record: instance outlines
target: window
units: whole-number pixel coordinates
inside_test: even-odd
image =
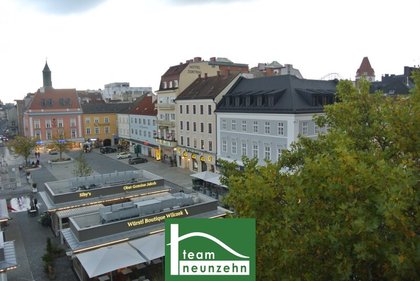
[[[236,130],[236,120],[232,120],[231,123],[231,130],[234,131]]]
[[[91,118],[87,117],[86,116],[85,121],[86,124],[90,124],[90,119]]]
[[[34,128],[36,129],[40,129],[40,120],[34,120]]]
[[[178,80],[174,80],[173,83],[174,81],[174,87],[177,88],[178,86]]]
[[[201,122],[200,125],[200,132],[204,132],[204,123]]]
[[[203,151],[204,149],[204,140],[199,141],[201,142],[201,145],[200,146]]]
[[[264,129],[265,134],[270,134],[270,122],[265,122]]]
[[[258,121],[254,121],[253,124],[253,131],[254,133],[258,133]]]
[[[222,122],[222,129],[226,129],[227,127],[227,120],[223,119]]]
[[[284,122],[279,122],[277,127],[278,131],[278,135],[284,136]]]
[[[150,119],[147,119],[147,125],[150,126]]]
[[[184,113],[183,112],[183,108],[181,104],[179,107],[180,114]]]
[[[73,138],[73,139],[77,137],[76,129],[71,129],[71,138]]]
[[[209,141],[208,143],[208,147],[209,151],[212,151],[212,141]]]
[[[171,113],[171,120],[175,120],[176,118],[176,117],[175,113]],[[145,119],[144,120],[145,122]],[[144,124],[145,124],[145,123],[144,122]]]
[[[180,121],[180,130],[183,130],[183,121]]]
[[[231,153],[233,154],[237,154],[237,143],[236,141],[232,141],[231,146]]]
[[[163,83],[163,89],[166,89],[167,87],[167,83],[165,80]]]
[[[246,132],[247,128],[247,122],[248,121],[244,120],[242,122],[242,131],[245,132]]]
[[[70,121],[70,126],[72,127],[76,127],[76,119],[75,118],[71,118]]]
[[[193,114],[196,114],[196,105],[193,105]]]
[[[247,154],[247,146],[246,142],[243,142],[241,146],[241,156],[246,156]]]
[[[172,88],[173,86],[173,82],[171,81],[169,81],[169,88]]]
[[[277,149],[277,158],[280,159],[282,152],[283,148],[279,147]]]
[[[302,135],[308,135],[308,121],[303,121],[302,124]]]
[[[99,127],[95,127],[95,133],[97,136],[100,132],[100,131]]]
[[[208,115],[211,115],[212,113],[212,106],[210,105],[208,105]]]
[[[64,126],[64,124],[63,119],[58,119],[57,124],[59,128],[63,128]]]
[[[149,131],[146,133],[148,134],[148,138],[151,138],[151,132]]]
[[[212,133],[212,123],[209,123],[208,126],[208,132],[209,134]]]
[[[52,139],[52,135],[51,130],[47,130],[46,133],[46,138],[47,140],[51,140]]]
[[[271,160],[271,147],[267,145],[266,145],[264,149],[264,159],[267,160]]]
[[[51,128],[52,127],[51,124],[51,120],[46,120],[45,123],[45,127],[47,128]]]
[[[142,119],[143,125],[146,125],[146,119]],[[139,125],[140,123],[140,118],[139,120]]]
[[[137,136],[138,134],[138,129],[135,129],[134,131]],[[140,129],[140,133],[141,135],[141,131]]]
[[[187,137],[187,146],[190,146],[190,139],[191,138]]]
[[[197,140],[195,137],[193,140],[193,147],[196,148],[197,148]]]
[[[204,113],[204,106],[202,105],[200,105],[200,114],[203,115]]]
[[[186,130],[189,131],[189,121],[187,121],[186,124]]]
[[[314,127],[314,131],[317,136],[320,132],[320,128],[315,122]]]
[[[252,155],[253,157],[258,158],[258,144],[256,143],[253,144]]]
[[[180,144],[183,145],[184,145],[184,140],[183,136],[180,136]]]
[[[109,117],[104,117],[104,123],[109,123]]]
[[[110,133],[110,129],[109,126],[107,126],[103,129],[105,130],[105,134],[107,135]]]
[[[189,105],[186,105],[186,114],[189,114]]]
[[[222,152],[225,152],[226,154],[227,150],[227,141],[226,140],[222,140]]]
[[[152,124],[153,122],[153,126],[156,126],[156,120],[154,118]]]
[[[195,133],[196,129],[196,122],[193,122],[193,130]]]
[[[90,128],[86,128],[86,134],[89,135],[91,134],[91,129]]]
[[[99,123],[99,118],[97,117],[94,118],[94,123]]]

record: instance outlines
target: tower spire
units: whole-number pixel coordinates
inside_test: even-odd
[[[43,71],[43,86],[44,88],[48,87],[52,87],[51,72],[48,65],[47,60],[44,67]]]

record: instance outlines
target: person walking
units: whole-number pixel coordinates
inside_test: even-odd
[[[30,184],[31,177],[31,173],[29,172],[27,172],[26,177],[27,183]]]

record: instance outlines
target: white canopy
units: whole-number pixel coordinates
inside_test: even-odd
[[[220,179],[220,174],[207,171],[202,172],[196,173],[191,175],[191,177],[203,180],[204,181],[208,182],[221,186],[226,187],[225,185],[221,184]]]
[[[90,278],[98,276],[118,269],[127,267],[142,263],[147,261],[132,247],[126,243],[122,243],[120,244],[114,245],[97,249],[92,251],[82,253],[76,255],[82,265]]]
[[[165,237],[164,232],[152,235],[142,238],[134,240],[127,242],[130,244],[139,251],[150,261],[164,256]]]

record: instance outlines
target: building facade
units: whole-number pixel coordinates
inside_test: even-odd
[[[333,103],[335,99],[336,81],[309,80],[301,79],[291,75],[285,75],[250,79],[242,77],[232,89],[226,94],[218,105],[216,110],[217,122],[217,158],[232,162],[236,161],[242,167],[242,157],[257,158],[259,165],[265,165],[265,161],[276,162],[284,149],[288,149],[293,142],[297,140],[299,136],[317,137],[318,133],[324,132],[326,128],[318,128],[312,117],[317,114],[322,114],[324,105]]]
[[[114,83],[110,83],[105,85],[104,89],[102,92],[103,99],[107,101],[117,100],[127,102],[131,102],[144,95],[152,93],[152,87],[130,87],[130,84],[127,82],[116,82]]]
[[[116,145],[118,144],[118,124],[117,113],[127,111],[130,105],[129,103],[87,103],[82,105],[83,114],[82,118],[83,122],[83,128],[84,136],[85,140],[89,140],[105,146]]]
[[[131,145],[130,146],[130,151],[133,152],[151,157],[160,160],[160,151],[158,143],[156,142],[157,126],[157,119],[156,96],[150,95],[142,98],[139,103],[132,107],[129,113],[129,128]]]
[[[175,101],[176,105],[176,117],[178,146],[176,152],[176,160],[178,166],[194,171],[200,172],[209,171],[214,172],[216,164],[216,116],[214,113],[217,103],[221,100],[223,96],[237,81],[241,74],[235,75],[219,75],[211,77],[202,77],[198,78],[178,96]]]
[[[199,77],[208,77],[220,75],[222,72],[231,73],[248,72],[248,65],[234,63],[226,59],[211,58],[210,61],[203,61],[199,56],[178,65],[170,67],[161,78],[160,88],[157,92],[158,98],[157,107],[158,105],[158,124],[157,141],[160,147],[163,160],[168,163],[172,163],[176,157],[177,150],[176,127],[176,115],[175,100],[181,92],[185,89],[194,81]]]

